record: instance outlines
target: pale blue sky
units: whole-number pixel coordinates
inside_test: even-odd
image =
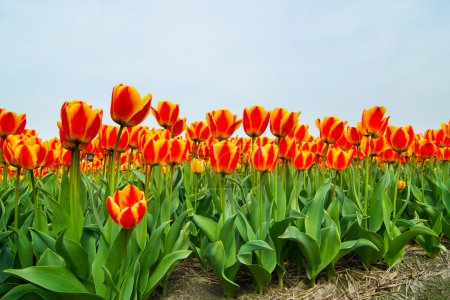
[[[104,122],[111,124],[109,113],[110,97],[113,86],[121,82],[136,86],[141,94],[152,93],[154,107],[159,100],[168,99],[181,105],[181,113],[189,122],[204,119],[207,111],[226,107],[241,117],[243,108],[257,103],[269,110],[279,106],[302,112],[299,122],[309,124],[316,134],[314,119],[333,114],[353,124],[360,120],[362,109],[376,105],[386,105],[393,125],[412,124],[417,132],[440,127],[440,122],[450,119],[450,1],[417,1],[71,1],[0,1],[0,106],[19,113],[27,113],[28,127],[37,129],[43,138],[56,137],[60,106],[66,100],[81,99],[97,108],[104,108]],[[144,124],[151,126],[157,124],[150,115]]]

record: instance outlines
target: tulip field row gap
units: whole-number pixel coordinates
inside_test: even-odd
[[[151,94],[142,97],[133,86],[119,84],[113,88],[110,115],[116,126],[102,124],[103,111],[78,100],[65,102],[61,108],[58,138],[42,141],[35,130],[26,128],[26,116],[0,108],[0,161],[2,165],[0,192],[0,296],[4,299],[17,299],[35,296],[45,299],[147,299],[158,289],[164,296],[170,289],[169,278],[178,264],[189,258],[196,258],[205,269],[214,271],[226,297],[232,297],[239,289],[238,273],[246,272],[252,276],[255,293],[263,294],[274,274],[282,288],[288,262],[296,264],[299,275],[306,274],[312,287],[321,278],[330,278],[336,274],[336,262],[349,256],[357,257],[364,268],[383,261],[388,268],[401,262],[407,243],[415,242],[432,258],[447,250],[440,241],[450,238],[450,120],[422,133],[415,132],[412,126],[397,127],[390,124],[386,108],[377,106],[363,110],[361,122],[352,126],[334,116],[319,118],[315,122],[320,134],[317,138],[308,133],[309,126],[299,122],[300,114],[279,107],[267,112],[262,106],[247,107],[240,117],[225,109],[208,112],[205,120],[187,123],[181,116],[179,105],[163,100],[153,107]],[[161,127],[153,129],[143,125],[150,112]],[[237,137],[234,132],[242,126],[247,137]]]

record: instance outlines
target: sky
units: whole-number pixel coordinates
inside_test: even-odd
[[[104,111],[103,123],[113,124],[109,115],[112,87],[119,83],[134,85],[142,95],[153,94],[152,105],[156,107],[159,100],[169,100],[180,105],[181,115],[189,122],[204,120],[207,112],[222,108],[228,108],[240,118],[245,107],[260,105],[269,110],[278,107],[301,112],[299,123],[310,124],[310,133],[317,134],[314,119],[334,115],[354,126],[360,120],[363,109],[378,105],[386,106],[391,125],[403,126],[411,123],[417,133],[440,127],[440,123],[450,120],[450,1],[336,1],[233,1],[30,1],[2,0],[0,6],[0,107],[19,113],[27,113],[27,128],[35,128],[43,139],[59,136],[56,123],[60,118],[59,112],[64,101],[79,99]],[[142,125],[158,126],[151,114]]]

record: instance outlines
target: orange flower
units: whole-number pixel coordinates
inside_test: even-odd
[[[404,190],[406,187],[406,182],[402,180],[398,180],[397,185],[398,190]]]
[[[301,112],[289,112],[283,108],[276,108],[270,112],[270,130],[273,135],[280,138],[289,135],[291,131],[295,128],[298,122],[298,118]]]
[[[9,164],[17,168],[22,168],[31,170],[40,167],[45,163],[45,159],[47,155],[48,149],[48,143],[43,143],[40,139],[35,136],[14,135],[10,135],[6,137],[3,146],[3,150],[4,160]]]
[[[61,122],[57,122],[60,131],[61,139],[69,143],[80,144],[87,144],[93,140],[97,135],[101,126],[103,113],[101,109],[93,110],[91,106],[87,105],[84,101],[76,100],[71,101],[67,101],[62,105],[60,114]]]
[[[345,134],[343,134],[336,143],[335,146],[336,146],[341,149],[345,151],[352,149],[352,145],[347,139]]]
[[[332,168],[337,171],[340,171],[345,169],[348,168],[353,158],[353,150],[346,152],[338,148],[333,148],[328,152],[327,159],[328,165]]]
[[[236,145],[239,149],[240,154],[243,155],[248,153],[251,149],[251,144],[252,140],[249,138],[237,138],[236,141]]]
[[[206,114],[207,122],[213,137],[219,140],[225,140],[229,138],[238,128],[241,124],[243,120],[237,120],[237,116],[232,114],[228,109],[220,109],[216,111],[214,110]]]
[[[386,112],[386,108],[379,106],[375,106],[369,109],[364,109],[362,116],[362,121],[360,124],[361,127],[360,130],[364,136],[370,136],[373,138],[378,138],[384,134],[388,125],[389,117],[383,119],[384,115]]]
[[[444,148],[439,148],[438,151],[438,158],[442,161],[450,161],[450,147],[446,147]]]
[[[207,140],[211,135],[211,133],[207,123],[203,121],[199,121],[197,122],[192,122],[187,129],[187,132],[186,137],[190,139],[195,142],[201,142]]]
[[[169,144],[167,139],[163,138],[154,139],[148,138],[144,136],[141,141],[139,151],[141,152],[144,163],[154,166],[162,164],[166,159],[169,153]]]
[[[369,139],[369,138],[365,136],[363,137],[360,149],[364,157],[367,156],[377,156],[387,148],[389,147],[387,144],[386,139],[384,136],[374,139]]]
[[[109,151],[113,151],[117,139],[119,128],[118,126],[102,125],[100,130],[99,139],[99,143],[101,148]],[[117,151],[122,152],[126,151],[129,141],[129,130],[124,130],[121,135],[120,138]]]
[[[186,158],[187,150],[187,145],[186,141],[178,138],[179,139],[169,139],[168,144],[169,142],[169,152],[166,160],[167,164],[171,165],[175,165],[183,163]]]
[[[157,109],[151,107],[151,111],[157,122],[160,126],[166,129],[171,128],[173,124],[177,121],[179,113],[179,106],[178,104],[174,104],[171,102],[167,100],[163,101],[158,102],[158,106]]]
[[[122,84],[118,84],[113,88],[110,113],[112,120],[118,124],[125,127],[132,127],[141,123],[147,116],[150,110],[152,95],[148,94],[142,98],[136,89],[132,86]]]
[[[438,148],[434,142],[430,142],[425,140],[423,140],[419,142],[418,150],[418,154],[424,159],[427,159],[434,156],[437,152]]]
[[[244,130],[247,135],[252,138],[258,137],[262,135],[266,129],[269,121],[269,113],[263,107],[259,106],[252,106],[252,107],[244,109],[243,116],[243,124]]]
[[[253,153],[252,158],[253,165],[255,169],[261,172],[272,172],[275,168],[278,161],[278,146],[274,144],[268,144],[262,147],[258,147]]]
[[[26,116],[25,114],[17,115],[16,113],[8,111],[8,110],[0,108],[0,139],[2,139],[9,135],[20,134],[24,130],[26,123]]]
[[[408,126],[402,127],[389,126],[387,130],[387,135],[386,133],[387,140],[393,150],[400,153],[409,149],[414,141],[414,132],[412,127],[409,124]]]
[[[256,139],[256,145],[260,147],[265,146],[265,145],[274,143],[274,140],[270,138],[265,136],[261,136]]]
[[[147,203],[144,196],[144,193],[137,188],[136,186],[132,185],[127,185],[122,190],[118,190],[115,192],[113,197],[109,196],[106,201],[107,209],[110,215],[114,222],[126,229],[129,229],[137,225],[141,220],[146,212],[147,207]]]
[[[398,160],[398,156],[400,155],[396,152],[391,149],[393,148],[388,147],[387,149],[382,152],[381,152],[380,156],[382,161],[388,163],[396,163]]]
[[[129,141],[128,146],[132,149],[136,149],[138,148],[139,140],[142,130],[147,129],[146,127],[142,126],[133,126],[135,127],[128,128],[129,134]]]
[[[348,126],[345,132],[344,133],[348,141],[354,146],[358,147],[361,145],[362,139],[362,134],[359,128],[357,127]]]
[[[209,159],[210,155],[209,146],[206,142],[201,142],[199,145],[197,152],[198,157],[205,160]]]
[[[279,142],[279,149],[278,154],[279,158],[289,160],[293,159],[295,152],[296,146],[295,139],[288,136],[285,137],[280,139]]]
[[[291,137],[295,138],[295,142],[298,144],[304,142],[309,135],[308,130],[309,129],[309,125],[301,124],[297,124],[295,128],[291,132],[289,135]]]
[[[328,116],[324,118],[323,122],[319,119],[316,120],[316,125],[320,132],[320,137],[324,143],[329,144],[333,144],[339,140],[343,133],[346,122],[341,121],[339,118],[332,116]]]
[[[313,152],[307,151],[302,151],[298,148],[297,147],[294,158],[292,161],[292,165],[298,170],[306,170],[310,168],[313,163],[315,158],[315,154]]]
[[[186,118],[178,118],[173,124],[170,128],[170,132],[172,137],[175,137],[180,135],[181,134],[182,134],[186,127]]]
[[[214,172],[219,173],[224,175],[226,174],[230,174],[234,172],[237,166],[239,159],[239,150],[237,146],[231,142],[227,141],[223,141],[215,143],[211,147],[210,152],[211,166]]]
[[[205,170],[205,164],[203,160],[197,158],[193,158],[190,163],[190,165],[191,169],[194,174],[200,174],[204,172]]]

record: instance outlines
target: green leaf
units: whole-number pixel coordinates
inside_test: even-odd
[[[369,229],[375,232],[379,230],[383,222],[383,213],[382,209],[383,197],[383,193],[388,187],[390,181],[389,172],[384,172],[384,174],[380,181],[376,184],[374,189],[369,199],[369,206],[368,210],[369,220]]]
[[[13,232],[11,231],[3,231],[5,232],[0,232],[0,242],[1,242],[8,237],[9,237],[9,235]]]
[[[180,250],[171,253],[165,256],[160,262],[150,277],[147,285],[146,290],[141,299],[147,299],[160,282],[165,276],[168,271],[172,269],[173,266],[181,260],[186,258],[190,255],[191,251],[189,250]]]
[[[79,277],[84,279],[88,279],[90,272],[90,266],[88,258],[88,254],[80,245],[73,241],[69,239],[64,237],[65,229],[60,235],[56,241],[55,248],[57,253],[63,257],[67,263],[67,267],[75,273]]]
[[[29,267],[33,265],[33,252],[31,242],[30,242],[22,231],[12,228],[12,229],[17,236],[17,242],[18,252],[20,260],[21,266],[24,268]]]
[[[193,215],[192,219],[196,225],[206,236],[211,243],[215,242],[217,241],[216,237],[217,227],[217,222],[207,217],[199,215]]]
[[[211,265],[212,268],[217,277],[218,277],[221,284],[227,297],[231,297],[239,286],[225,275],[225,268],[226,256],[222,241],[220,240],[208,246],[205,254],[206,258]]]
[[[305,221],[305,231],[307,235],[320,244],[320,231],[324,216],[324,203],[328,192],[331,186],[331,182],[330,181],[319,187],[319,188],[306,214]]]
[[[66,266],[66,264],[63,258],[56,253],[50,249],[48,247],[42,254],[37,264],[37,266]]]
[[[39,296],[43,299],[45,300],[50,299],[56,299],[55,295],[51,292],[38,287],[32,284],[22,284],[13,288],[6,293],[2,298],[2,300],[28,299],[30,295],[28,294],[33,294]]]
[[[190,210],[186,210],[188,211],[185,211],[176,218],[174,222],[170,227],[169,232],[168,231],[165,247],[165,255],[166,255],[172,251],[176,241],[179,237],[181,228],[186,217]]]
[[[111,248],[109,250],[108,257],[107,255],[106,265],[108,269],[111,273],[114,279],[116,276],[116,272],[117,274],[120,267],[121,262],[123,253],[123,248],[125,243],[126,233],[126,229],[122,228],[113,243]]]
[[[385,256],[386,258],[393,257],[406,246],[407,243],[414,238],[419,235],[428,235],[437,237],[433,230],[429,228],[422,225],[416,225],[407,231],[402,233],[398,236],[389,242],[389,248],[388,248]],[[397,262],[392,262],[391,266],[392,265]]]
[[[318,245],[315,240],[305,233],[301,232],[294,226],[289,226],[283,235],[278,238],[292,240],[296,242],[305,258],[307,260],[308,266],[307,274],[309,279],[314,279],[320,271],[318,269],[321,263],[320,250]]]
[[[84,285],[79,281],[77,277],[64,266],[35,266],[23,269],[12,269],[4,270],[5,273],[11,275],[18,277],[44,288],[51,291],[62,293],[69,293],[88,294],[88,291]]]
[[[42,253],[48,248],[49,248],[54,251],[56,251],[55,248],[55,244],[56,242],[54,238],[47,234],[37,230],[33,228],[28,229],[30,230],[32,240],[32,244],[34,248],[38,253]]]
[[[356,240],[346,241],[342,243],[341,244],[340,250],[333,260],[333,264],[335,264],[338,260],[346,255],[347,255],[359,248],[366,247],[372,248],[376,251],[380,250],[370,241],[366,239],[362,238]]]
[[[236,256],[237,252],[236,245],[236,239],[235,235],[236,229],[235,225],[236,213],[234,215],[228,218],[225,222],[220,232],[219,238],[222,242],[226,254],[226,258],[225,269],[230,267],[236,263]]]
[[[321,229],[321,236],[320,255],[321,261],[320,266],[320,270],[324,269],[328,264],[332,262],[334,258],[338,255],[340,248],[340,238],[336,224],[330,219],[330,226],[325,228]],[[328,218],[330,218],[327,214],[326,216]]]

